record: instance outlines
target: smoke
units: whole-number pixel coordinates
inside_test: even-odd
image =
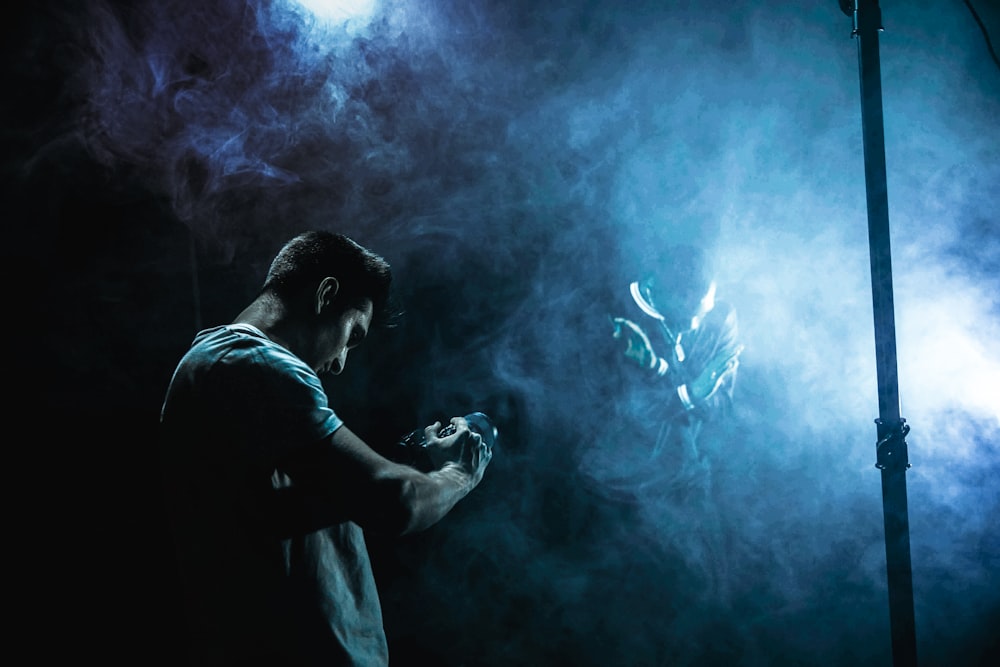
[[[469,118],[479,104],[476,87],[483,84],[452,69],[453,49],[466,45],[434,41],[447,17],[439,18],[418,3],[386,3],[370,23],[322,21],[294,2],[226,2],[202,4],[167,2],[123,6],[94,3],[87,28],[89,64],[79,74],[88,93],[80,126],[83,141],[102,165],[133,167],[145,175],[149,189],[170,199],[176,215],[200,235],[220,244],[249,230],[286,225],[292,229],[327,224],[334,219],[350,219],[359,230],[374,220],[396,225],[405,206],[408,226],[437,209],[435,191],[452,176],[441,175],[445,155],[466,156],[488,118]],[[413,203],[423,201],[432,208],[423,211]]]
[[[346,374],[329,384],[334,403],[358,431],[381,437],[479,408],[498,419],[502,439],[484,484],[434,530],[394,545],[376,543],[388,631],[400,663],[430,654],[443,664],[632,664],[866,664],[890,659],[879,472],[874,468],[877,404],[856,44],[837,3],[523,3],[384,0],[365,21],[327,22],[290,1],[173,2],[87,4],[73,82],[80,104],[69,132],[110,175],[127,170],[210,250],[229,261],[304,227],[338,228],[384,253],[393,263],[408,317],[377,351],[357,351]],[[988,630],[1000,611],[996,587],[1000,498],[992,481],[1000,468],[998,208],[1000,79],[972,17],[961,3],[884,3],[881,45],[902,415],[911,426],[909,488],[919,651],[927,664],[973,662],[990,650]],[[624,475],[649,475],[648,442],[601,450],[618,409],[638,399],[633,386],[610,386],[609,327],[643,252],[668,243],[698,244],[710,256],[720,298],[736,307],[743,344],[734,415],[702,433],[712,490],[703,503],[687,504],[656,484],[636,489],[641,502],[622,505],[580,471],[596,460]]]
[[[772,663],[776,654],[848,664],[888,659],[884,552],[878,471],[874,467],[875,361],[855,46],[835,8],[787,11],[732,8],[725,20],[702,17],[697,39],[673,38],[693,17],[676,8],[656,23],[590,9],[586,16],[627,29],[631,41],[611,59],[597,58],[543,98],[527,122],[537,146],[553,165],[544,186],[567,197],[521,302],[505,313],[498,342],[489,348],[495,381],[509,383],[525,401],[529,452],[501,473],[533,476],[538,487],[497,480],[499,499],[457,526],[441,549],[466,553],[469,544],[490,545],[495,560],[486,574],[471,565],[461,580],[476,592],[484,576],[519,593],[510,604],[546,610],[536,635],[505,617],[509,609],[478,611],[510,632],[506,642],[529,654],[570,656],[581,664],[600,664],[616,654],[641,655],[643,664]],[[962,73],[971,61],[958,50],[932,58],[934,42],[922,43],[931,23],[975,36],[969,16],[957,10],[940,24],[923,8],[892,10],[883,48],[902,409],[912,428],[910,497],[917,615],[923,656],[933,664],[961,654],[972,661],[989,646],[983,634],[998,606],[990,591],[999,548],[988,527],[998,517],[996,494],[983,482],[997,470],[996,247],[996,176],[996,72],[980,63],[978,79]],[[634,511],[608,511],[592,500],[573,464],[589,456],[616,404],[634,401],[631,386],[609,396],[606,385],[588,384],[581,368],[599,366],[601,327],[645,246],[690,241],[711,250],[720,284],[720,297],[737,305],[745,344],[734,425],[709,435],[716,495],[708,508],[662,501],[665,488],[636,489],[643,501]],[[642,480],[650,463],[644,446],[606,454],[600,464]],[[608,32],[594,27],[593,39],[607,47]],[[456,564],[449,559],[439,571],[455,576]],[[937,66],[932,76],[914,65]],[[686,616],[665,610],[686,605]]]

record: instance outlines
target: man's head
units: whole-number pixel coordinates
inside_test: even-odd
[[[373,323],[378,323],[386,318],[392,277],[390,266],[385,259],[343,235],[322,231],[309,231],[300,234],[285,243],[272,261],[261,292],[271,292],[293,310],[308,312],[314,310],[316,292],[324,278],[333,277],[338,284],[337,289],[330,297],[335,297],[339,309],[360,305],[366,298],[372,302]]]
[[[276,298],[281,302],[288,322],[295,323],[294,351],[319,373],[328,371],[338,375],[346,363],[347,352],[364,340],[370,327],[387,319],[391,278],[391,268],[383,258],[343,235],[322,231],[310,231],[298,235],[285,243],[272,261],[260,294]]]
[[[714,306],[715,286],[704,252],[698,247],[687,245],[672,245],[664,247],[653,248],[643,263],[641,276],[638,281],[639,294],[662,315],[669,326],[676,331],[682,331],[698,327],[701,319]]]

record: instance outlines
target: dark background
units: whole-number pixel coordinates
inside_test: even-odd
[[[484,484],[441,523],[417,537],[370,541],[395,664],[451,665],[890,664],[879,476],[874,464],[875,377],[855,40],[837,2],[399,2],[377,3],[362,17],[322,21],[286,2],[46,2],[11,10],[5,33],[3,112],[8,444],[15,628],[36,662],[57,655],[109,664],[181,664],[176,577],[158,489],[154,426],[169,375],[197,329],[231,320],[255,294],[270,258],[284,238],[306,227],[345,231],[392,261],[405,318],[352,354],[346,373],[327,382],[333,405],[356,431],[376,443],[452,414],[484,409],[499,421],[502,440]],[[882,56],[902,411],[911,426],[909,488],[918,650],[923,665],[991,665],[998,659],[1000,412],[998,186],[1000,182],[1000,70],[967,2],[884,2]],[[737,306],[745,348],[732,420],[705,433],[715,487],[711,513],[728,551],[717,563],[696,548],[703,510],[667,512],[654,491],[636,507],[620,508],[581,475],[615,406],[632,400],[631,388],[598,384],[607,319],[645,248],[674,241],[701,244],[712,256],[720,296]],[[615,463],[627,471],[645,466],[643,442],[622,444]],[[992,38],[1000,34],[1000,9],[986,1],[971,3]],[[722,569],[723,592],[696,585],[699,567]]]

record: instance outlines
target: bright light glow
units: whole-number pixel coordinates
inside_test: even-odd
[[[337,21],[362,20],[369,18],[374,12],[377,0],[298,0],[301,5],[320,18]]]

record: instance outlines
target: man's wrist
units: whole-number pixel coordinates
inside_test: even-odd
[[[677,387],[677,394],[686,410],[691,411],[696,407],[689,394],[686,384],[682,384]]]
[[[646,367],[655,372],[657,376],[664,376],[667,372],[669,368],[669,363],[665,358],[657,356],[655,353],[651,353],[649,364]]]
[[[427,474],[432,477],[449,485],[453,485],[461,497],[467,496],[475,486],[473,476],[464,464],[454,461],[447,461],[443,466]]]

